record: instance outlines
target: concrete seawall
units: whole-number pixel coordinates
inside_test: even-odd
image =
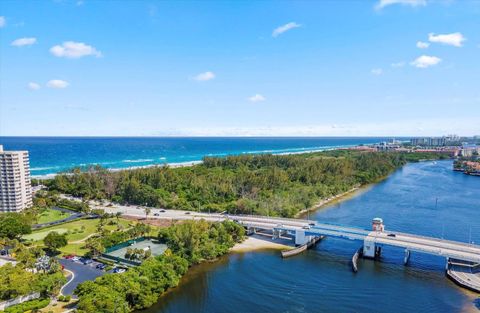
[[[355,253],[352,258],[352,269],[354,273],[358,272],[358,267],[357,262],[358,264],[358,259],[363,253],[363,247],[360,247]]]
[[[320,237],[315,237],[307,243],[300,246],[294,249],[290,250],[282,251],[281,254],[283,258],[285,258],[297,255],[305,251],[309,248],[315,246],[315,244],[319,241],[325,237],[323,236],[318,236]]]

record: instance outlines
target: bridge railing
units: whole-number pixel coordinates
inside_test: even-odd
[[[457,241],[445,239],[437,237],[432,237],[421,235],[412,234],[399,232],[391,231],[391,233],[393,233],[397,235],[401,235],[419,238],[421,239],[432,240],[437,240],[441,242],[452,244],[461,245],[467,247],[471,247],[480,249],[480,245],[476,245],[468,242],[461,241]]]
[[[266,216],[254,215],[242,214],[238,214],[232,215],[228,214],[223,216],[230,218],[231,219],[235,217],[239,217],[240,218],[242,217],[260,219],[266,219],[282,221],[289,221],[299,223],[312,223],[317,221],[298,219],[292,218],[274,217]]]

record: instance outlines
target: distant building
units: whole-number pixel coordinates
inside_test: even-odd
[[[422,138],[412,138],[411,141],[411,145],[416,146],[445,146],[448,140],[444,137],[424,137]]]
[[[29,161],[29,156],[27,151],[4,151],[2,145],[0,145],[0,212],[18,212],[32,205],[32,196],[30,172]]]
[[[472,144],[466,144],[468,145],[463,145],[461,149],[460,150],[460,156],[465,157],[471,157],[475,155],[480,155],[480,146],[479,146]]]

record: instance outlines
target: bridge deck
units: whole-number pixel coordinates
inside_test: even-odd
[[[253,216],[228,216],[229,219],[235,220],[246,226],[260,228],[281,230],[292,233],[299,231],[304,231],[305,235],[316,236],[324,235],[353,240],[370,241],[380,245],[386,245],[398,247],[414,251],[472,262],[480,263],[480,246],[461,242],[397,232],[386,231],[382,232],[376,232],[354,227],[329,224],[314,222],[306,220],[297,220],[265,217]]]

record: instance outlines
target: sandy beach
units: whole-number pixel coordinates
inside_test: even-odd
[[[241,243],[235,245],[231,250],[231,252],[248,252],[258,250],[274,249],[275,250],[286,250],[293,249],[293,242],[283,239],[277,239],[273,241],[270,237],[258,235],[254,235],[252,236],[248,236],[246,240]]]
[[[347,198],[353,196],[354,193],[359,190],[363,188],[364,187],[356,187],[337,195],[324,199],[323,199],[313,206],[311,208],[303,210],[299,212],[295,215],[295,218],[298,218],[304,216],[307,212],[311,212],[315,211],[328,204],[336,200],[343,200],[343,198]]]

